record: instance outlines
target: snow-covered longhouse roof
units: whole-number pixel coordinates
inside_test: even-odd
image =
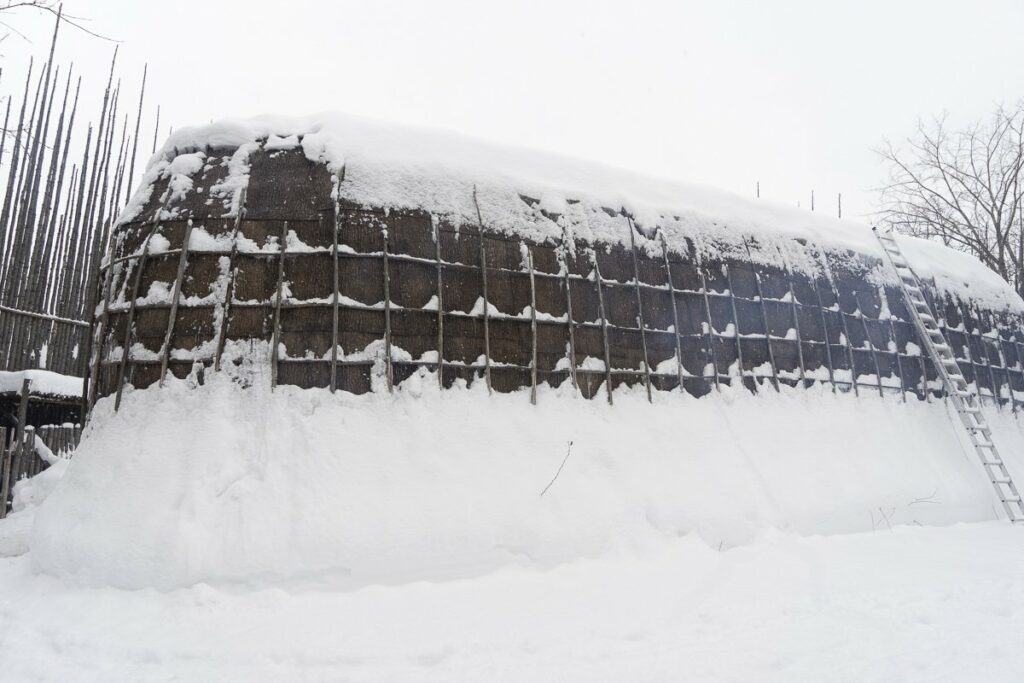
[[[458,224],[475,224],[480,219],[487,228],[540,241],[561,239],[564,231],[581,240],[617,244],[629,239],[621,215],[608,215],[621,210],[631,215],[642,233],[652,236],[660,232],[670,247],[684,252],[687,238],[700,249],[749,254],[753,260],[778,264],[784,257],[790,267],[807,272],[816,270],[794,239],[832,251],[851,251],[877,260],[883,255],[868,225],[852,220],[843,220],[765,200],[755,200],[706,186],[662,179],[540,151],[503,146],[444,131],[399,125],[333,113],[297,118],[270,116],[230,120],[177,130],[151,160],[144,181],[119,220],[124,223],[139,214],[157,179],[171,174],[171,187],[183,193],[192,186],[187,177],[203,164],[194,152],[210,148],[236,148],[227,180],[212,190],[226,202],[233,202],[248,173],[248,155],[258,147],[283,149],[301,146],[308,159],[325,163],[336,175],[345,170],[341,193],[346,200],[369,207],[424,210]],[[937,287],[995,310],[1024,311],[1024,303],[1012,288],[974,258],[930,242],[902,236],[900,241],[920,276],[935,278]],[[894,283],[893,275],[877,270],[875,277]]]

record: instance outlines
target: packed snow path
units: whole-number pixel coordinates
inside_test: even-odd
[[[1000,522],[939,528],[904,527],[846,536],[808,537],[769,535],[747,546],[719,551],[693,538],[668,539],[643,549],[612,548],[602,558],[574,561],[552,569],[508,568],[471,580],[368,587],[351,592],[271,588],[242,593],[202,584],[169,592],[70,588],[56,579],[32,575],[29,557],[0,560],[0,645],[6,681],[132,681],[504,681],[787,682],[893,682],[921,681],[1015,683],[1024,669],[1024,584],[1022,531]]]

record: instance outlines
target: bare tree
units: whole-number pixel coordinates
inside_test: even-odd
[[[20,10],[36,11],[53,15],[59,23],[64,23],[92,36],[106,40],[112,39],[91,30],[82,24],[86,19],[67,14],[63,12],[61,3],[57,0],[0,0],[0,26],[7,29],[9,33],[0,36],[0,41],[5,40],[12,32],[28,41],[29,39],[8,21],[7,17],[15,14]]]
[[[940,241],[950,247],[972,254],[1013,285],[1019,292],[1024,293],[1024,184],[1024,102],[1011,108],[1002,105],[988,118],[956,131],[949,131],[945,115],[927,123],[919,122],[916,132],[899,147],[887,142],[879,152],[889,169],[888,181],[880,190],[881,203],[880,222],[906,234]]]

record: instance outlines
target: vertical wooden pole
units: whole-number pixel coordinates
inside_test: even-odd
[[[26,459],[24,444],[27,419],[27,410],[31,388],[30,380],[24,379],[19,397],[18,420],[15,430],[14,452],[10,478],[8,495],[18,481]],[[6,497],[3,504],[6,506]]]
[[[850,371],[850,384],[855,395],[859,397],[859,390],[857,380],[857,376],[852,345],[845,313],[842,311],[841,302],[827,258],[827,254],[819,253],[820,263],[836,302],[836,306],[839,316],[842,329],[843,339],[846,348]]]
[[[576,351],[574,330],[575,326],[572,307],[571,280],[568,259],[568,247],[564,228],[562,234],[562,266],[566,299],[569,366],[570,378],[574,389],[579,390],[576,363]]]
[[[283,220],[280,237],[280,256],[278,262],[278,272],[276,284],[276,290],[273,314],[273,325],[271,347],[271,390],[278,386],[279,365],[280,321],[280,313],[283,295],[284,268],[288,229],[288,220]]]
[[[743,357],[738,313],[730,269],[727,263],[723,263],[722,268],[726,277],[727,286],[729,290],[729,298],[734,325],[734,336],[739,374],[740,383],[743,387],[745,375],[745,366]],[[755,375],[753,380],[754,390],[758,388]],[[766,330],[766,340],[767,338],[767,328]]]
[[[793,285],[793,277],[792,272],[780,247],[776,247],[783,265],[784,273],[787,279],[789,296],[791,304],[792,316],[797,339],[797,346],[801,388],[806,388],[806,372],[805,363],[802,346],[802,333],[799,321],[799,315],[798,306]]]
[[[779,384],[777,365],[771,340],[771,336],[769,328],[760,276],[756,266],[753,262],[752,254],[749,247],[749,243],[745,239],[744,243],[754,275],[756,289],[761,311],[769,359],[772,371],[772,383],[777,392],[780,389]]]
[[[645,322],[643,314],[642,295],[639,277],[639,270],[634,233],[635,227],[632,218],[627,215],[627,223],[630,235],[631,252],[634,274],[634,285],[637,307],[636,321],[640,330],[644,363],[644,375],[646,392],[648,401],[652,403],[651,377],[650,364],[646,340]]]
[[[871,352],[874,367],[876,371],[877,386],[880,397],[884,397],[884,391],[881,379],[880,370],[880,366],[878,360],[877,350],[870,338],[869,328],[866,323],[866,319],[858,303],[858,317],[861,321],[869,351]]]
[[[161,360],[159,386],[163,386],[165,376],[167,372],[171,347],[184,274],[188,263],[190,237],[193,227],[193,222],[190,218],[186,224],[176,276],[172,291],[172,298],[168,316],[167,328],[163,344],[161,348]]]
[[[437,376],[439,389],[443,389],[444,347],[444,311],[443,288],[443,275],[440,228],[436,218],[432,214],[431,218],[434,235],[437,284],[436,288],[437,304],[437,324],[438,328],[437,341]]]
[[[478,220],[480,251],[480,264],[482,283],[482,290],[484,305],[483,317],[485,353],[485,379],[488,391],[492,392],[489,325],[489,310],[490,306],[488,298],[487,264],[483,222],[477,196],[476,185],[473,189],[473,198],[476,209]]]
[[[137,258],[135,276],[131,292],[123,341],[122,350],[117,379],[117,385],[114,408],[115,412],[119,409],[130,353],[131,339],[137,300],[141,284],[142,275],[146,264],[150,242],[159,224],[155,222],[143,245],[141,254]]]
[[[330,372],[330,390],[333,394],[337,389],[338,349],[339,329],[340,280],[339,273],[339,257],[338,252],[339,248],[340,202],[335,197],[332,237],[332,325],[330,360],[331,365]]]
[[[25,428],[23,458],[22,456],[21,467],[23,478],[31,478],[36,473],[38,456],[37,450],[35,446],[36,432],[35,427],[27,424]]]
[[[673,316],[673,334],[675,343],[677,366],[677,372],[680,392],[684,391],[683,378],[683,370],[679,320],[676,299],[676,289],[674,286],[668,254],[667,245],[663,233],[659,233],[662,250],[664,266],[670,294],[670,298]]]
[[[537,310],[535,282],[535,275],[532,251],[528,251],[528,263],[530,282],[531,308],[531,404],[536,405],[537,401],[537,369],[538,360],[537,337]],[[528,244],[526,249],[530,250]]]
[[[382,232],[383,252],[383,278],[384,300],[385,338],[385,357],[386,385],[389,393],[393,391],[393,369],[392,346],[391,315],[389,257],[389,246],[388,231],[386,227]]]
[[[608,403],[613,405],[613,394],[610,353],[607,330],[608,326],[607,316],[603,294],[602,279],[596,255],[592,253],[595,280],[598,297],[599,311],[601,319],[603,346],[603,351],[605,367],[605,382],[606,386]]]
[[[224,299],[222,303],[222,310],[214,362],[214,371],[219,372],[223,353],[225,347],[235,280],[235,261],[238,249],[238,236],[241,222],[244,218],[245,207],[247,192],[247,186],[239,189],[238,204],[231,235],[231,248],[228,258]]]
[[[706,277],[703,264],[698,262],[696,265],[698,271],[703,298],[705,317],[705,322],[707,327],[706,338],[706,364],[709,359],[712,366],[712,379],[713,385],[716,391],[720,390],[720,383],[718,366],[717,361],[717,353],[714,347],[714,340],[715,336],[710,307],[710,297],[707,286]],[[740,362],[740,374],[742,383],[743,370],[742,362]],[[702,378],[704,373],[702,369]]]
[[[12,467],[12,456],[13,448],[9,448],[7,444],[7,428],[0,426],[0,519],[5,519],[7,512],[7,501],[10,490],[10,479]]]

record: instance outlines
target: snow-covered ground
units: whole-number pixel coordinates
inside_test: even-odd
[[[1014,682],[1024,670],[1024,552],[1020,530],[996,522],[939,528],[903,527],[843,536],[767,535],[746,546],[718,550],[693,537],[669,538],[643,550],[610,548],[600,558],[582,559],[551,568],[509,567],[479,577],[452,581],[370,586],[353,591],[265,588],[243,591],[203,584],[172,591],[74,588],[55,578],[34,575],[27,556],[0,561],[0,652],[7,681],[587,681],[769,681]]]
[[[0,655],[6,680],[141,681],[145,680],[560,681],[1018,681],[1024,668],[1024,532],[998,520],[992,490],[972,456],[965,453],[944,403],[834,395],[826,388],[753,396],[738,390],[698,399],[675,393],[657,393],[652,407],[641,390],[618,392],[614,406],[548,389],[532,407],[525,393],[489,396],[482,388],[439,392],[429,375],[410,381],[395,395],[352,396],[282,387],[272,393],[258,375],[244,392],[224,372],[196,388],[184,380],[129,394],[117,414],[102,400],[76,456],[17,489],[17,512],[0,523]],[[987,411],[1013,472],[1024,479],[1024,428],[1010,412]]]

